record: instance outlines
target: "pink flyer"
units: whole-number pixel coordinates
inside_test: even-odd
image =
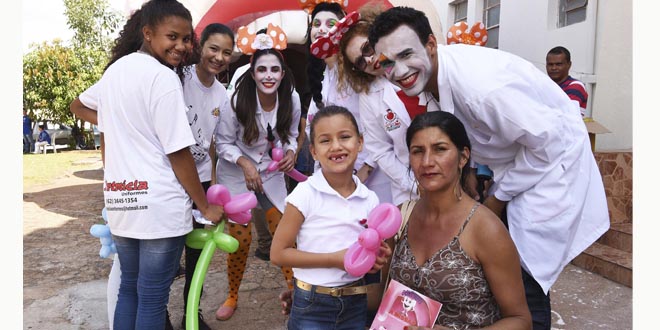
[[[402,330],[404,326],[411,325],[432,327],[438,317],[442,304],[423,295],[394,280],[390,280],[389,286],[384,294],[380,305],[370,330]]]

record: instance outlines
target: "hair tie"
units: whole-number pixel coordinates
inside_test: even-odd
[[[342,10],[345,10],[348,6],[348,0],[298,0],[300,1],[300,5],[303,10],[309,14],[311,14],[316,6],[317,5],[321,3],[336,3],[340,6]]]
[[[350,13],[336,23],[329,31],[327,35],[316,39],[310,46],[310,51],[312,55],[320,59],[324,59],[338,53],[339,49],[339,44],[343,36],[350,28],[358,23],[361,15],[356,11]]]
[[[488,38],[488,34],[483,23],[477,21],[469,30],[467,23],[463,22],[458,22],[451,27],[447,33],[447,45],[456,44],[466,44],[471,45],[484,46]]]
[[[250,55],[254,54],[258,50],[270,49],[283,50],[287,48],[287,37],[283,30],[278,26],[269,23],[267,28],[266,33],[259,34],[251,33],[246,26],[240,27],[237,32],[237,47],[243,54]]]

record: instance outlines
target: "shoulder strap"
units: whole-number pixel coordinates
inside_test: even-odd
[[[399,230],[395,236],[395,244],[400,239],[407,223],[413,209],[417,201],[418,200],[408,200],[402,204],[401,212],[402,214],[402,222],[400,227]]]
[[[398,232],[394,237],[394,244],[396,245],[401,237],[405,228],[412,211],[417,201],[418,200],[408,200],[402,204],[401,210],[402,216],[402,222]],[[390,277],[389,266],[385,275],[385,282],[382,282],[384,286],[382,292],[386,291],[389,284]],[[382,274],[381,277],[382,279]]]
[[[468,223],[474,214],[477,208],[481,205],[479,202],[475,202],[469,214],[461,227],[459,232],[457,235],[457,237],[461,235]]]

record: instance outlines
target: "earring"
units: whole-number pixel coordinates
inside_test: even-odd
[[[146,38],[146,41],[150,42],[150,38]]]
[[[415,176],[414,182],[414,186],[416,186],[416,192],[419,197],[421,197],[422,193],[423,193],[423,189],[420,185],[416,177]]]
[[[462,168],[459,168],[459,181],[458,179],[454,188],[454,192],[456,196],[458,201],[461,201],[462,199],[462,190],[460,186],[461,179],[462,175]]]

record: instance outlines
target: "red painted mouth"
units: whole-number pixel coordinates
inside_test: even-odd
[[[397,82],[402,88],[407,89],[412,87],[415,83],[418,77],[419,72],[416,73],[414,73],[402,79],[398,80],[397,81]]]

